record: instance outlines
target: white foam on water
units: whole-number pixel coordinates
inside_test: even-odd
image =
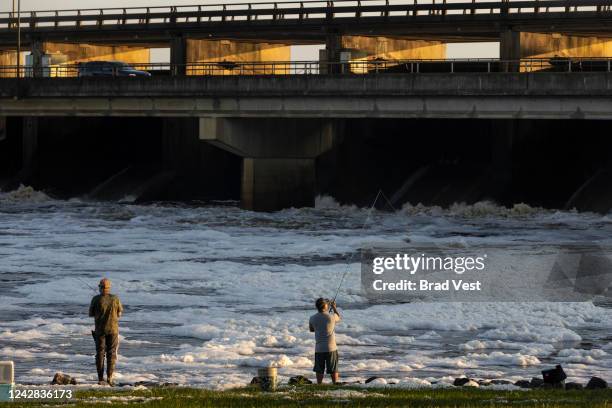
[[[369,209],[340,205],[329,197],[318,198],[316,209],[288,210],[270,214],[260,214],[224,207],[140,206],[136,205],[53,201],[30,199],[24,190],[17,199],[0,199],[0,277],[10,278],[0,288],[0,306],[9,316],[0,318],[0,357],[15,359],[19,382],[48,383],[55,372],[63,371],[93,385],[95,381],[91,319],[85,316],[98,279],[109,276],[126,309],[122,322],[117,378],[123,382],[159,381],[222,389],[247,384],[260,367],[276,366],[285,381],[290,375],[312,375],[314,339],[307,326],[308,318],[314,312],[313,299],[333,296],[340,276],[349,269],[338,299],[344,319],[337,329],[342,377],[363,381],[373,374],[407,388],[451,383],[456,376],[517,379],[538,376],[541,370],[562,363],[571,378],[583,381],[593,374],[612,381],[610,347],[604,340],[612,327],[610,310],[587,303],[439,303],[371,304],[361,293],[358,258],[349,256],[364,245],[404,242],[486,242],[503,243],[565,240],[578,236],[610,242],[610,219],[596,215],[549,211],[520,205],[507,209],[488,202],[445,209],[410,205],[395,213],[374,211],[362,231]]]
[[[17,189],[7,192],[0,192],[0,202],[5,204],[12,203],[40,203],[50,201],[52,201],[51,198],[44,193],[36,190],[29,186],[20,185]]]

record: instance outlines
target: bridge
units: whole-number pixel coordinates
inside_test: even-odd
[[[601,60],[604,69],[600,72],[550,72],[512,73],[490,72],[419,73],[414,66],[414,73],[394,74],[389,73],[318,75],[305,72],[282,75],[224,75],[225,69],[219,69],[219,75],[137,78],[56,78],[0,79],[0,116],[97,116],[188,117],[323,118],[448,118],[545,119],[612,119],[612,60]],[[491,61],[478,63],[485,67],[496,63]]]
[[[31,64],[37,68],[46,54],[60,64],[73,63],[100,58],[142,63],[149,62],[149,48],[170,48],[172,62],[176,67],[191,63],[217,61],[282,61],[290,59],[289,46],[303,44],[325,44],[321,59],[330,62],[359,59],[429,59],[446,58],[446,43],[500,41],[500,57],[505,60],[556,56],[589,57],[608,57],[612,46],[612,7],[608,0],[525,0],[515,1],[437,0],[341,0],[156,7],[61,10],[41,10],[0,14],[0,58],[0,65],[16,64],[17,26],[21,34],[21,42],[32,54]],[[178,70],[177,75],[185,74],[184,70]]]
[[[28,11],[19,14],[7,13],[0,14],[0,46],[13,47],[16,41],[14,31],[19,17],[25,43],[41,39],[65,41],[65,39],[103,43],[129,43],[166,42],[177,36],[192,35],[196,37],[288,41],[295,43],[324,43],[328,34],[339,33],[346,35],[396,36],[454,41],[497,41],[504,30],[565,33],[592,36],[612,33],[612,7],[607,0],[560,0],[494,1],[482,2],[458,0],[431,1],[355,0],[307,1],[155,7]]]
[[[462,188],[422,181],[427,186],[439,186],[439,191],[484,192],[464,200],[494,196],[509,185],[513,154],[531,158],[517,147],[524,136],[520,123],[529,123],[532,128],[543,121],[592,122],[612,120],[612,10],[609,0],[476,1],[357,1],[287,2],[201,6],[42,11],[0,15],[0,151],[1,163],[14,162],[0,171],[12,175],[7,185],[39,183],[59,165],[54,156],[62,157],[61,140],[73,140],[65,146],[69,152],[82,144],[81,134],[88,134],[104,151],[112,141],[118,146],[115,157],[128,145],[136,156],[149,150],[148,166],[160,171],[139,183],[148,188],[117,195],[155,198],[186,185],[225,185],[230,173],[238,172],[240,205],[256,211],[313,205],[321,177],[332,168],[342,167],[332,158],[346,148],[345,157],[366,156],[370,146],[351,151],[352,133],[369,139],[380,120],[408,127],[416,142],[429,148],[454,150],[431,160],[445,160],[461,148],[456,142],[474,133],[460,127],[475,126],[478,134],[487,136],[476,149],[491,159],[483,173],[489,184]],[[153,74],[151,78],[79,78],[80,64],[90,60],[121,60]],[[450,60],[445,51],[448,42],[498,41],[501,57],[487,60]],[[109,178],[95,192],[139,184],[129,178],[149,174],[143,169],[133,170],[131,157],[124,158],[125,169],[110,169],[105,156],[90,170]],[[422,162],[423,166],[389,170],[409,173],[395,187],[404,194],[435,165]],[[427,145],[432,119],[447,121],[461,119],[438,146]],[[324,44],[317,61],[291,61],[290,46],[298,44]],[[170,48],[170,62],[152,65],[149,50],[158,47]],[[29,55],[27,64],[15,53],[17,25]],[[590,188],[578,180],[571,203],[578,203]],[[69,162],[80,155],[95,154],[88,148],[64,158]],[[424,196],[414,193],[409,200],[419,200]],[[98,130],[107,124],[114,124],[105,132]],[[122,135],[122,126],[133,130]],[[454,169],[447,177],[461,173]]]

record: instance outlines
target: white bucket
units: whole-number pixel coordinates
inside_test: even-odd
[[[0,361],[0,384],[14,384],[14,361]]]
[[[262,391],[275,391],[277,384],[277,367],[268,367],[266,368],[262,368],[258,369],[258,375],[260,387]]]

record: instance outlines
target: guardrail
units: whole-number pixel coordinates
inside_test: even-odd
[[[338,19],[359,19],[371,17],[388,17],[403,16],[407,17],[487,14],[510,15],[528,13],[546,13],[559,12],[572,13],[587,12],[608,13],[612,12],[612,6],[609,0],[531,0],[527,1],[447,0],[337,0],[335,1],[292,1],[180,6],[141,7],[55,10],[44,10],[0,13],[0,29],[10,29],[16,27],[18,19],[23,29],[79,27],[136,24],[144,26],[157,23],[170,24],[240,21],[246,22],[263,20],[272,22],[288,20],[301,21],[317,19],[333,20]]]
[[[87,64],[75,64],[55,65],[35,68],[26,66],[0,66],[0,77],[17,77],[19,72],[19,78],[38,77],[52,78],[93,76],[98,77],[115,77],[138,76],[144,74],[131,72],[126,67],[147,73],[153,76],[172,76],[177,75],[200,76],[301,75],[370,75],[390,73],[403,74],[435,73],[450,74],[456,73],[537,72],[541,73],[552,72],[612,72],[612,58],[541,58],[539,59],[507,60],[494,59],[406,60],[357,60],[342,62],[298,61],[254,62],[239,62],[225,61],[182,64],[154,63],[136,63],[121,67],[93,70],[84,68]]]

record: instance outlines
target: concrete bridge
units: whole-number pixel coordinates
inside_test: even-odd
[[[480,2],[476,1],[435,2],[362,0],[358,1],[339,0],[335,1],[294,1],[233,4],[212,4],[192,6],[141,7],[69,10],[41,10],[24,12],[19,15],[26,43],[40,38],[62,41],[66,39],[121,43],[136,43],[152,41],[167,41],[177,35],[191,35],[203,37],[287,41],[324,42],[329,32],[349,35],[422,37],[429,39],[434,36],[447,41],[472,39],[482,41],[499,39],[500,34],[507,29],[535,32],[552,32],[592,36],[612,32],[609,23],[612,18],[612,7],[607,0],[533,0]],[[15,45],[13,29],[17,23],[17,15],[6,13],[0,15],[0,46]]]
[[[612,11],[608,0],[552,0],[428,2],[389,0],[383,3],[372,0],[350,1],[340,0],[331,2],[313,1],[131,8],[33,11],[0,14],[0,49],[4,50],[0,63],[7,65],[16,64],[16,26],[20,27],[23,46],[30,50],[35,74],[47,54],[57,64],[68,64],[95,59],[116,59],[128,62],[147,63],[150,48],[170,48],[171,60],[175,67],[206,61],[285,61],[290,59],[289,46],[299,44],[326,44],[320,57],[322,61],[389,59],[433,59],[446,58],[446,44],[453,42],[493,41],[500,42],[501,58],[507,60],[555,56],[586,57],[612,57]],[[184,70],[178,69],[175,74],[187,74]]]
[[[21,117],[21,181],[36,173],[42,120],[73,121],[77,118],[143,118],[160,121],[163,141],[163,164],[178,174],[198,175],[199,158],[192,155],[206,145],[241,159],[240,193],[241,205],[247,209],[266,210],[313,205],[317,175],[316,168],[318,159],[332,151],[346,138],[344,128],[354,119],[458,119],[497,120],[494,143],[498,163],[507,163],[513,141],[518,135],[517,120],[544,119],[589,120],[612,120],[612,72],[565,72],[503,73],[486,72],[482,73],[336,75],[196,76],[136,78],[0,78],[0,116],[13,121]],[[224,157],[208,151],[205,162],[207,174],[215,174],[223,165]],[[172,180],[160,175],[159,180]]]
[[[132,151],[151,150],[148,165],[161,163],[160,173],[144,184],[152,187],[216,175],[224,182],[224,167],[239,160],[240,200],[245,209],[266,210],[313,205],[320,166],[338,165],[333,157],[351,132],[370,137],[375,121],[409,121],[417,133],[433,137],[420,119],[465,119],[493,125],[474,133],[490,135],[480,144],[490,146],[490,170],[495,188],[507,182],[516,141],[522,137],[519,123],[563,119],[568,123],[612,120],[612,10],[608,0],[470,1],[431,3],[363,0],[359,2],[291,2],[183,7],[40,11],[0,15],[0,131],[0,155],[5,161],[19,155],[13,167],[19,171],[9,182],[29,182],[43,176],[41,155],[44,151],[64,155],[57,145],[43,143],[48,132],[76,141],[82,133],[97,139],[102,150],[123,126],[132,130],[126,138],[140,138]],[[170,48],[169,75],[149,78],[76,78],[79,63],[94,60],[119,60],[149,69],[151,48]],[[446,60],[447,42],[499,41],[501,59],[465,64]],[[324,44],[319,60],[301,66],[291,61],[290,46],[298,44]],[[118,179],[131,186],[128,175],[145,173],[125,168],[115,173],[95,191],[109,190]],[[25,70],[15,51],[17,26],[30,55],[30,66]],[[450,137],[443,142],[469,157],[470,153]],[[451,69],[431,74],[421,68],[431,63]],[[108,122],[115,126],[100,135],[90,121],[101,128]],[[408,169],[414,177],[425,174],[425,167]],[[140,134],[142,128],[159,140],[156,144]],[[369,145],[358,152],[348,150],[347,157],[363,155]],[[455,191],[484,191],[479,185]],[[130,145],[129,139],[115,140],[122,145]],[[589,190],[578,183],[580,192]],[[107,165],[102,157],[98,166]]]
[[[328,75],[200,76],[135,78],[48,78],[0,79],[0,116],[104,116],[179,117],[326,118],[421,118],[574,119],[612,119],[612,72],[534,73],[379,74],[361,75]]]

